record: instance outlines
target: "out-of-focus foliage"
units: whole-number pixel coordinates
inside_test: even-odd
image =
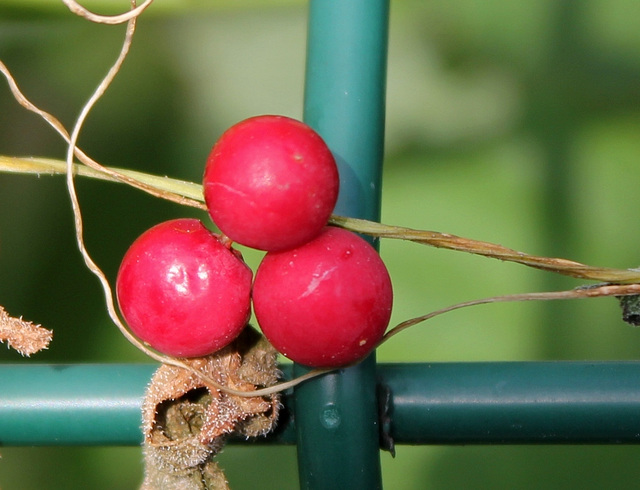
[[[387,145],[383,194],[383,222],[440,231],[496,242],[532,253],[570,258],[595,265],[633,267],[640,264],[635,225],[640,209],[637,187],[640,177],[640,3],[630,0],[483,2],[408,1],[392,1],[389,59]],[[131,54],[116,82],[92,113],[80,138],[80,146],[103,163],[198,181],[210,146],[225,128],[244,117],[265,112],[301,117],[306,23],[304,1],[167,1],[157,0],[140,22]],[[26,361],[11,351],[0,351],[1,362],[137,362],[146,360],[123,340],[106,316],[98,283],[85,269],[75,245],[70,208],[62,178],[0,175],[0,303],[11,313],[54,329],[52,348]],[[379,361],[532,360],[559,359],[637,359],[640,355],[640,332],[622,323],[615,300],[599,299],[560,304],[501,304],[462,310],[410,329],[380,349]],[[500,488],[568,489],[633,488],[640,477],[636,447],[399,447],[396,459],[383,455],[385,487],[397,489]],[[30,98],[69,126],[118,51],[124,27],[95,26],[76,18],[55,1],[0,0],[0,55]],[[577,286],[577,282],[514,265],[411,244],[385,241],[380,248],[392,275],[396,292],[395,323],[459,301],[492,295]],[[135,488],[142,476],[139,448],[1,448],[0,485],[4,489]],[[203,216],[118,185],[78,180],[89,251],[113,280],[122,254],[137,235],[156,222],[176,216]],[[294,447],[232,447],[224,451],[220,459],[234,488],[294,489],[298,487]],[[45,124],[18,106],[0,82],[0,154],[64,158],[65,146]],[[97,11],[112,12],[122,2],[86,2]],[[256,266],[260,255],[245,251],[249,264]]]

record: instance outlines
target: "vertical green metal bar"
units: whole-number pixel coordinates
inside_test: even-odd
[[[309,14],[304,119],[322,135],[336,157],[341,175],[341,189],[335,213],[378,221],[380,212],[380,191],[384,133],[384,114],[388,20],[389,7],[388,0],[310,0]],[[294,391],[294,403],[300,483],[302,489],[374,489],[382,487],[379,452],[379,433],[376,394],[376,362],[374,353],[359,365],[303,384]],[[298,375],[308,371],[305,367],[296,365],[293,372]]]

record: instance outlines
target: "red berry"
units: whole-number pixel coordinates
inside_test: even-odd
[[[362,238],[346,230],[327,226],[316,239],[292,250],[267,253],[258,268],[253,287],[253,300],[255,315],[264,334],[274,347],[293,361],[313,367],[333,367],[348,364],[364,357],[373,349],[382,337],[390,319],[393,298],[391,281],[384,263],[373,247]]]
[[[283,116],[264,115],[246,119],[228,129],[215,144],[207,160],[204,176],[204,194],[210,215],[219,229],[233,241],[257,249],[269,251],[285,250],[301,245],[317,236],[328,221],[337,200],[339,185],[339,176],[334,158],[324,141],[314,130],[302,122]]]
[[[228,248],[197,219],[177,219],[158,224],[145,232],[133,243],[125,255],[117,276],[116,289],[120,309],[131,330],[141,339],[160,352],[177,357],[196,357],[210,354],[225,346],[237,337],[249,318],[252,273],[238,253]]]

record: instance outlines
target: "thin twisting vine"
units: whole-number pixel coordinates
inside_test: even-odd
[[[143,10],[140,10],[128,20],[125,39],[119,55],[107,74],[82,109],[69,138],[69,142],[66,160],[66,183],[72,206],[78,248],[88,268],[99,280],[102,286],[109,316],[126,339],[149,357],[159,362],[184,369],[202,378],[208,383],[220,390],[233,395],[244,397],[264,396],[273,393],[284,390],[297,383],[324,373],[324,370],[316,370],[307,374],[304,378],[257,390],[247,391],[236,390],[221,384],[179,359],[160,354],[146,346],[129,331],[120,318],[116,309],[112,290],[108,280],[103,272],[93,260],[85,246],[83,236],[83,224],[81,211],[74,183],[74,170],[73,157],[76,152],[79,135],[85,120],[95,104],[103,95],[119,71],[129,51],[135,31],[137,18]],[[135,11],[135,0],[132,0],[131,5]],[[98,168],[101,172],[105,168],[98,164]]]
[[[207,209],[202,202],[184,195],[184,193],[175,193],[144,182],[138,178],[132,177],[130,171],[123,172],[112,168],[107,168],[91,158],[78,147],[74,145],[74,154],[82,163],[100,173],[110,177],[114,180],[122,182],[155,196],[180,204],[190,206],[203,210]],[[12,93],[17,102],[26,109],[38,115],[57,131],[68,144],[70,141],[70,135],[58,119],[49,113],[39,108],[29,101],[21,91],[6,65],[0,59],[0,71],[5,77]]]
[[[132,9],[122,14],[110,16],[97,14],[94,13],[85,8],[74,0],[62,0],[65,5],[70,9],[70,11],[92,22],[97,23],[115,25],[124,23],[136,19],[146,8],[150,6],[153,0],[147,0],[138,6],[132,5]]]

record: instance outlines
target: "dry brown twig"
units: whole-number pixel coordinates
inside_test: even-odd
[[[108,24],[112,25],[121,24],[129,21],[138,17],[146,8],[150,6],[153,0],[147,0],[137,7],[134,4],[132,9],[122,14],[111,16],[96,14],[87,9],[74,0],[62,0],[65,5],[75,14],[95,23]]]
[[[445,233],[392,226],[360,219],[332,216],[331,224],[357,232],[380,238],[401,239],[435,247],[464,252],[516,263],[539,269],[577,278],[623,284],[640,283],[640,270],[634,269],[620,269],[604,267],[596,267],[561,258],[552,258],[536,256],[521,252],[493,243],[469,239]]]
[[[613,297],[620,298],[640,295],[640,284],[601,284],[588,287],[581,287],[570,290],[546,292],[527,293],[497,296],[458,303],[400,323],[387,331],[379,345],[385,342],[395,335],[412,326],[448,312],[472,306],[494,303],[529,301],[542,301],[559,300],[578,299],[602,297]]]
[[[97,162],[76,146],[74,149],[74,154],[82,163],[100,173],[110,177],[114,180],[122,182],[154,196],[180,204],[189,206],[204,210],[207,210],[203,203],[180,194],[165,190],[159,189],[155,186],[147,184],[131,176],[112,168],[106,167]],[[8,83],[10,89],[16,101],[24,108],[38,115],[44,120],[68,143],[70,143],[70,136],[67,130],[57,118],[51,114],[35,106],[22,92],[7,66],[0,59],[0,71],[5,77]]]

